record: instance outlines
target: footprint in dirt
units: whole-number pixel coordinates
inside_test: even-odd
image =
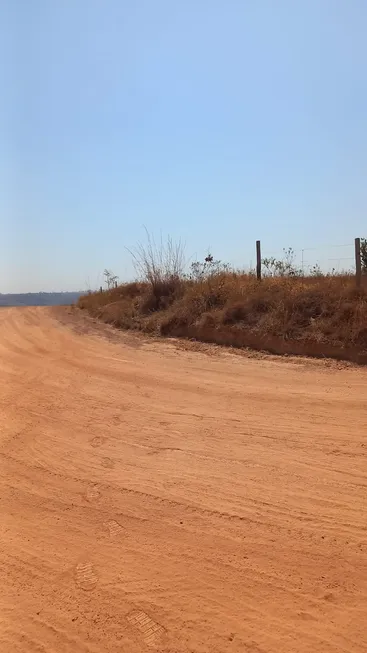
[[[97,485],[90,485],[87,490],[85,497],[89,502],[93,502],[99,499],[101,495],[99,488]]]
[[[151,619],[144,611],[136,610],[127,615],[127,621],[139,632],[147,646],[154,647],[158,644],[165,632],[165,629],[160,625]]]
[[[103,445],[107,440],[108,439],[102,436],[97,436],[90,440],[91,447],[97,448]]]
[[[115,465],[114,461],[111,459],[107,457],[106,457],[102,459],[101,463],[103,467],[109,469],[113,469]]]
[[[103,525],[108,532],[111,539],[113,539],[123,534],[124,530],[124,528],[115,520],[110,520],[106,522]]]
[[[92,591],[97,584],[98,578],[94,570],[93,564],[89,561],[85,561],[77,564],[75,571],[75,582],[77,587],[85,591]]]

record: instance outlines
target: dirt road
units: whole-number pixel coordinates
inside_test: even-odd
[[[0,309],[0,500],[1,504],[0,563],[0,650],[4,653],[216,653],[235,652],[270,653],[366,653],[367,640],[367,370],[318,363],[252,359],[221,353],[206,354],[124,335],[108,339],[96,329],[84,334],[83,318],[69,316],[70,324],[60,323],[51,309]]]

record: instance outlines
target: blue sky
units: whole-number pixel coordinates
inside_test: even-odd
[[[264,255],[279,254],[284,246],[307,250],[307,260],[354,256],[352,248],[333,249],[331,245],[351,244],[355,236],[367,235],[367,2],[361,0],[133,0],[0,0],[0,79],[2,100],[0,110],[0,223],[3,247],[0,259],[0,292],[77,289],[98,286],[105,266],[124,279],[134,274],[127,248],[144,238],[143,225],[158,238],[160,233],[185,241],[187,257],[204,257],[209,247],[216,257],[240,266],[254,263],[255,239],[261,238]]]

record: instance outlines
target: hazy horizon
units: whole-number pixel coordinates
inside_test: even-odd
[[[82,290],[77,290],[65,291],[61,290],[59,291],[55,290],[47,291],[39,290],[41,291],[31,291],[29,292],[25,291],[15,292],[17,293],[9,292],[0,292],[0,296],[15,296],[30,295],[53,294],[57,295],[66,294],[73,294],[85,292],[87,291]]]
[[[82,293],[79,291],[74,292],[45,292],[23,293],[0,293],[0,308],[11,307],[42,306],[63,305],[68,305],[76,302]]]

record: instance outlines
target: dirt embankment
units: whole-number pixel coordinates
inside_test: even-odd
[[[113,290],[89,294],[79,300],[79,307],[87,310],[93,316],[122,329],[135,329],[166,336],[193,338],[201,341],[237,347],[246,347],[278,354],[291,354],[334,358],[367,364],[367,288],[364,283],[361,289],[355,288],[355,279],[351,276],[308,278],[268,278],[259,283],[253,276],[225,273],[194,282],[180,279],[169,279],[156,284],[140,283],[124,284]]]

